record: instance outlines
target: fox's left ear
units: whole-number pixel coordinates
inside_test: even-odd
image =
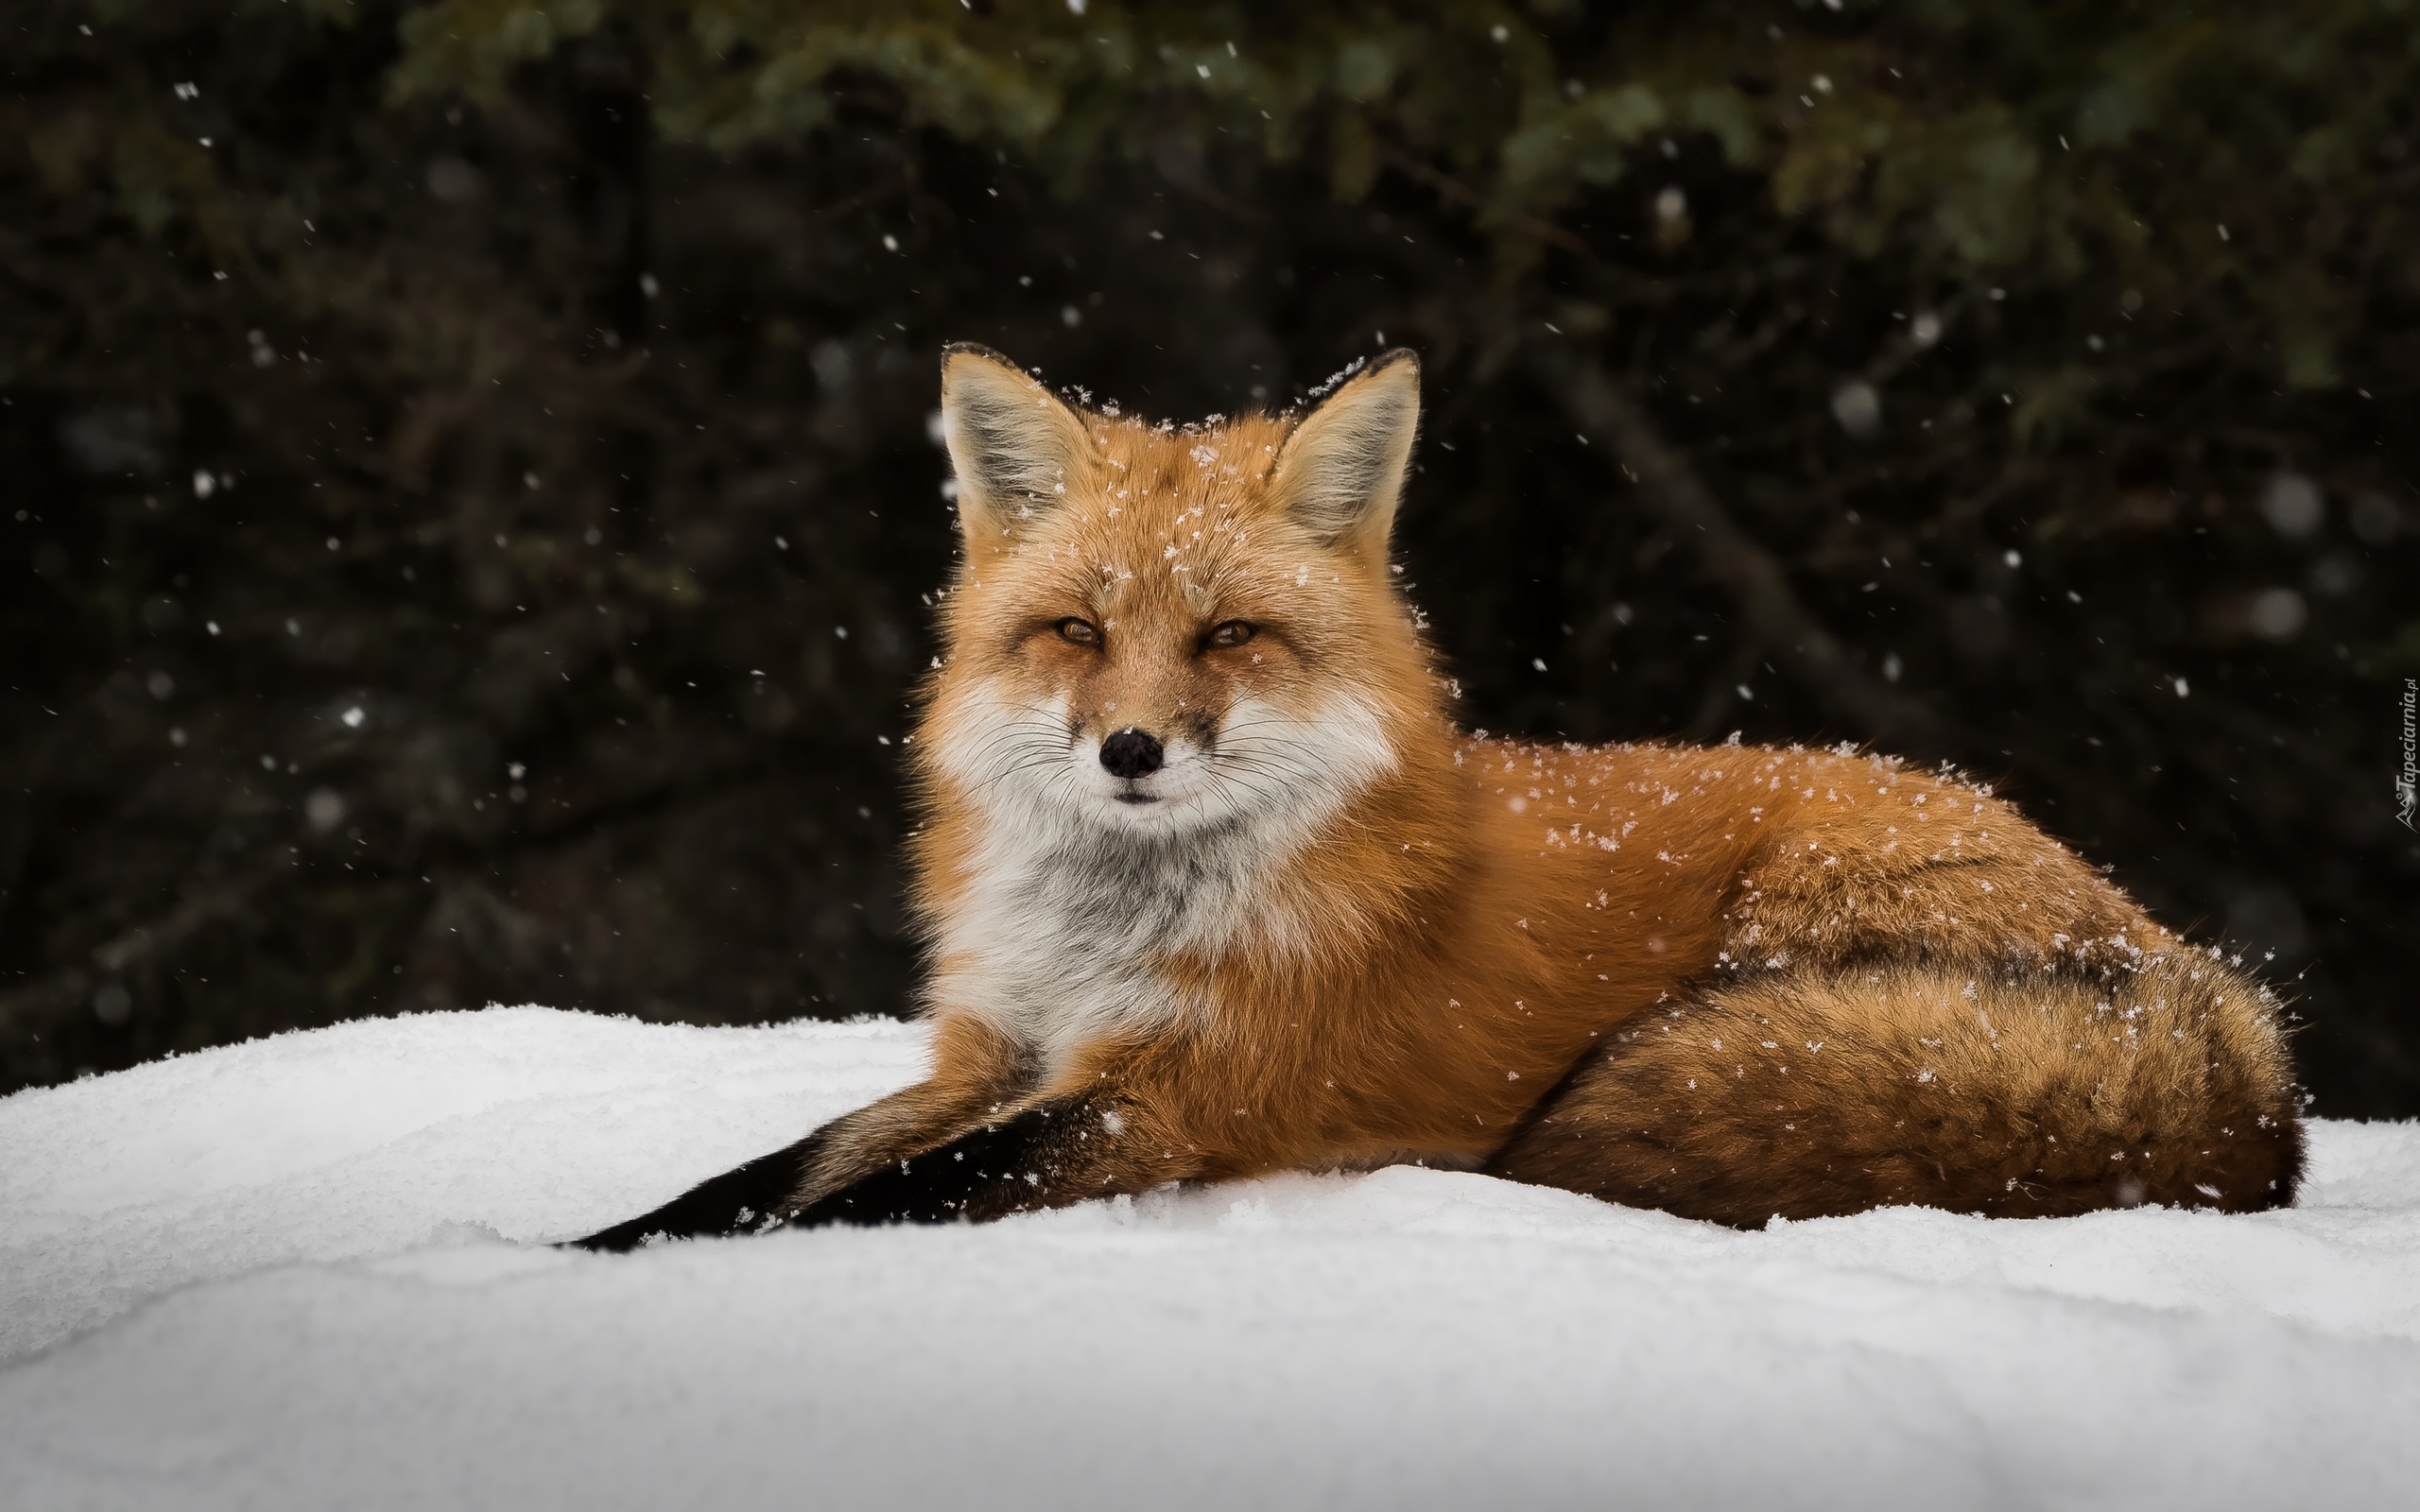
[[[1298,423],[1282,446],[1271,474],[1271,490],[1295,518],[1325,541],[1359,549],[1375,560],[1382,558],[1411,455],[1419,417],[1419,362],[1411,350],[1399,348],[1388,352],[1336,390]]]
[[[959,514],[969,546],[994,549],[1011,544],[1030,523],[1063,502],[1069,485],[1089,466],[1090,450],[1082,422],[1045,387],[994,352],[971,343],[956,343],[943,351],[941,405],[945,443],[957,480]]]

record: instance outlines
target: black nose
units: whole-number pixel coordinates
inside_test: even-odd
[[[1102,742],[1099,757],[1101,765],[1115,776],[1128,780],[1140,779],[1157,771],[1162,766],[1164,753],[1161,742],[1154,736],[1137,729],[1129,729],[1111,735]]]

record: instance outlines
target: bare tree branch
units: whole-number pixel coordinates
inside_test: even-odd
[[[1579,356],[1566,342],[1531,346],[1530,369],[1589,441],[1617,455],[1636,483],[1639,498],[1664,524],[1694,547],[1715,577],[1732,593],[1753,632],[1767,644],[1788,648],[1801,662],[1824,706],[1861,732],[1875,737],[1929,734],[1937,723],[1926,706],[1867,675],[1843,646],[1797,599],[1780,564],[1737,525],[1682,455],[1666,442],[1642,407],[1597,362]]]

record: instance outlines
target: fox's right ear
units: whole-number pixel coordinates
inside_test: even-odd
[[[943,350],[941,405],[945,444],[953,465],[960,524],[970,548],[996,549],[1011,544],[1028,524],[1063,502],[1072,476],[1090,465],[1087,439],[1081,421],[1043,385],[994,352],[972,343],[956,343]]]

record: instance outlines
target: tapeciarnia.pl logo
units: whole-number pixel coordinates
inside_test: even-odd
[[[2420,738],[2415,737],[2415,722],[2420,719],[2420,678],[2406,677],[2400,706],[2402,764],[2395,780],[2399,817],[2408,829],[2420,829],[2415,822],[2415,810],[2420,810]]]

